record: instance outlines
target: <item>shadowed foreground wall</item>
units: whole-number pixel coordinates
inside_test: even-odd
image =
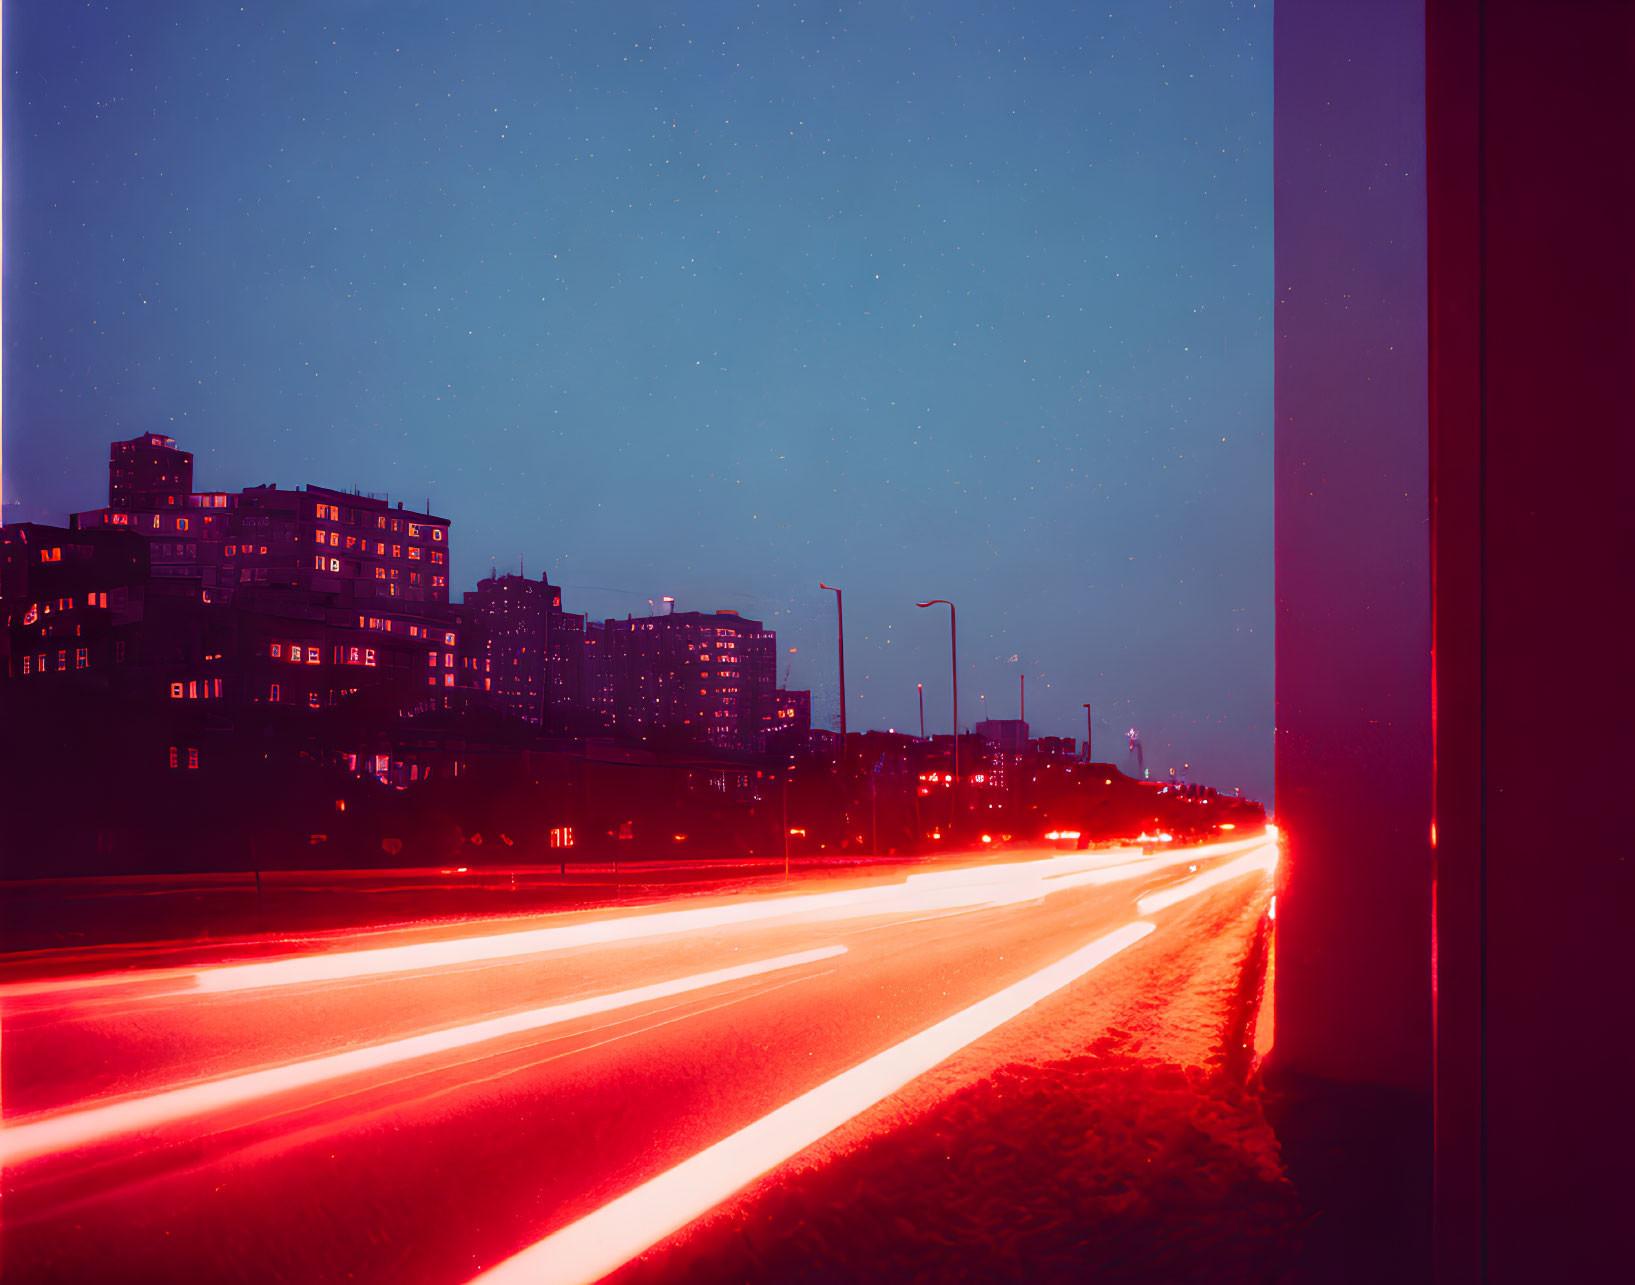
[[[1624,0],[1467,0],[1432,5],[1428,27],[1433,464],[1435,483],[1438,734],[1437,1264],[1441,1281],[1611,1281],[1635,1272],[1624,1231],[1635,1186],[1630,1177],[1631,969],[1627,940],[1635,917],[1635,839],[1631,839],[1631,686],[1629,482],[1635,463],[1635,420],[1629,373],[1635,361],[1635,258],[1631,252],[1635,188],[1627,158],[1635,126],[1635,7]]]
[[[1282,877],[1274,1066],[1330,1081],[1389,1087],[1410,1103],[1434,1087],[1435,1271],[1438,1282],[1602,1281],[1631,1273],[1624,1226],[1632,1199],[1630,924],[1635,923],[1631,657],[1629,479],[1635,475],[1635,270],[1630,140],[1635,137],[1635,6],[1619,0],[1385,0],[1367,5],[1279,0],[1276,19],[1278,811],[1292,844]]]

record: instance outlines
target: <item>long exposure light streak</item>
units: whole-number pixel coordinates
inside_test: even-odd
[[[1207,849],[1180,849],[1130,861],[1131,849],[1062,855],[1041,860],[973,867],[914,876],[900,884],[823,893],[789,895],[678,911],[665,911],[510,932],[216,967],[196,972],[197,989],[220,992],[378,976],[497,961],[553,951],[607,945],[790,917],[833,918],[836,914],[861,916],[969,906],[974,909],[1012,904],[1081,884],[1103,884],[1137,877],[1239,845],[1224,844]]]
[[[1272,871],[1276,867],[1278,855],[1276,843],[1261,841],[1255,849],[1233,860],[1175,886],[1157,891],[1139,899],[1136,906],[1141,915],[1149,915],[1229,881],[1257,871]]]
[[[1135,922],[1104,935],[1061,960],[868,1059],[518,1253],[476,1278],[486,1285],[580,1285],[597,1280],[696,1219],[758,1177],[766,1173],[959,1051],[1095,968],[1153,931],[1152,923]]]
[[[627,1007],[833,958],[847,952],[846,946],[835,945],[766,959],[613,993],[574,1000],[280,1066],[194,1084],[0,1128],[0,1167],[45,1154],[81,1147],[112,1136],[135,1133],[206,1112],[439,1053]]]

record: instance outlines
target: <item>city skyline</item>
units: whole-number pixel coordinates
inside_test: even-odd
[[[1251,10],[1176,22],[1129,10],[1104,19],[1051,6],[997,25],[972,6],[874,13],[726,10],[635,19],[566,8],[545,18],[506,8],[490,20],[362,7],[290,9],[277,23],[183,7],[176,22],[126,31],[55,13],[10,15],[36,75],[8,87],[7,495],[38,521],[95,503],[87,452],[138,432],[170,433],[198,453],[201,482],[377,488],[459,522],[450,582],[464,588],[494,567],[546,572],[590,618],[622,618],[669,594],[685,609],[735,608],[778,630],[789,686],[812,689],[818,726],[836,715],[831,582],[846,588],[849,717],[854,726],[917,728],[916,684],[924,683],[928,731],[948,727],[946,633],[911,604],[943,596],[961,604],[961,723],[1013,713],[1019,672],[1039,734],[1083,736],[1082,702],[1096,705],[1098,744],[1138,725],[1156,778],[1170,764],[1271,799],[1270,294],[1269,16]]]

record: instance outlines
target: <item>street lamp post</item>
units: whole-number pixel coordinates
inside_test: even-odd
[[[1086,702],[1083,707],[1086,711],[1087,723],[1087,732],[1085,742],[1085,762],[1092,762],[1092,705]]]
[[[820,589],[834,592],[836,596],[837,622],[837,648],[839,687],[840,728],[842,739],[842,762],[845,762],[847,742],[847,716],[845,682],[843,607],[842,589],[820,583]]]
[[[955,604],[948,600],[933,600],[915,604],[922,609],[935,605],[948,605],[950,609],[951,667],[952,681],[953,729],[953,768],[954,784],[952,788],[955,821],[957,821],[957,804],[960,780],[959,765],[958,669],[957,660],[957,625]]]
[[[923,691],[923,684],[916,683],[919,708],[920,740],[925,740],[925,725]]]

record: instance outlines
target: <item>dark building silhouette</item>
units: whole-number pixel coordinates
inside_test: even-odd
[[[484,688],[493,692],[506,715],[549,730],[560,730],[571,711],[582,707],[585,663],[585,617],[562,611],[561,588],[550,585],[544,576],[535,582],[521,575],[493,575],[479,583],[475,591],[466,591],[461,614],[472,632],[471,655],[483,662]]]
[[[1028,724],[1021,720],[986,720],[976,723],[974,733],[988,742],[996,751],[1006,754],[1019,756],[1025,753],[1028,747]]]

